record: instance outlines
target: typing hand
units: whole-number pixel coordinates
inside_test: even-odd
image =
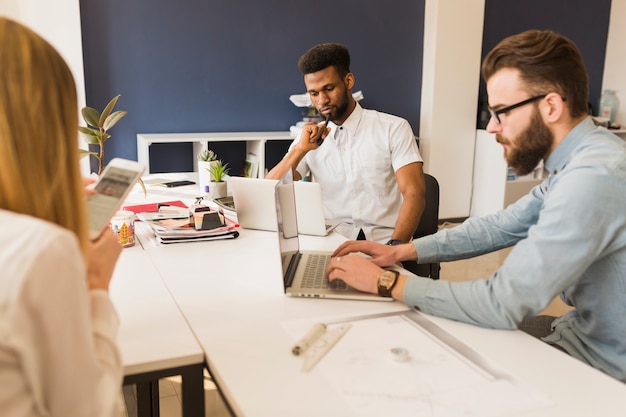
[[[397,255],[397,250],[398,246],[390,246],[370,241],[360,240],[346,241],[336,249],[332,255],[333,257],[337,257],[359,252],[367,255],[371,257],[370,261],[376,265],[381,267],[390,266],[398,262]]]
[[[369,259],[367,259],[359,255],[350,255],[346,256],[338,256],[331,259],[326,271],[328,278],[331,282],[335,279],[340,279],[350,286],[358,290],[376,294],[378,291],[377,283],[378,277],[383,270]]]

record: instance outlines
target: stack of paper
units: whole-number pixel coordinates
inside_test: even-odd
[[[196,230],[195,226],[187,220],[183,219],[163,218],[157,215],[148,213],[138,213],[137,218],[150,227],[152,232],[156,238],[156,242],[162,244],[177,243],[195,241],[215,240],[236,238],[240,233],[236,230],[238,225],[226,217],[224,226],[207,230]]]

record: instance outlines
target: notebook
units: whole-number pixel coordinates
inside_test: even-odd
[[[243,228],[272,231],[277,231],[275,187],[279,180],[239,177],[230,177],[229,186],[232,192],[233,201],[239,224]],[[298,233],[310,235],[325,236],[338,225],[340,221],[325,221],[321,187],[318,183],[297,182],[291,186],[295,187],[296,213]]]
[[[319,251],[299,251],[298,228],[296,224],[296,206],[294,186],[290,170],[275,187],[275,198],[276,202],[275,219],[278,226],[277,234],[280,248],[279,253],[283,276],[284,291],[287,295],[299,297],[330,298],[375,301],[393,301],[392,297],[382,297],[377,295],[361,292],[348,286],[342,280],[336,280],[331,283],[325,276],[325,270],[333,252]]]

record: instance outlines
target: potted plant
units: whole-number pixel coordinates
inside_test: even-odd
[[[210,171],[211,166],[217,164],[217,156],[215,152],[211,150],[207,149],[197,155],[197,162],[199,185],[201,190],[205,189],[213,179],[213,177]]]
[[[221,198],[227,196],[227,184],[224,180],[224,177],[229,173],[230,169],[228,166],[228,163],[223,163],[222,159],[216,161],[218,162],[209,167],[209,171],[212,177],[212,180],[209,185],[209,194],[211,199]]]
[[[79,134],[89,146],[97,145],[97,151],[79,149],[81,158],[89,155],[94,157],[98,162],[97,175],[101,174],[104,167],[104,143],[112,136],[107,131],[118,123],[121,119],[127,115],[127,111],[121,110],[112,112],[118,100],[121,95],[119,94],[109,101],[109,102],[101,113],[95,109],[90,107],[85,107],[81,109],[82,116],[88,127],[82,126],[78,126]],[[144,184],[140,177],[139,183],[146,195],[146,189]]]
[[[85,107],[80,110],[87,127],[81,126],[78,127],[81,136],[88,145],[95,145],[99,148],[97,152],[81,149],[81,158],[88,155],[95,157],[98,162],[97,174],[100,175],[104,167],[104,142],[112,136],[107,132],[128,113],[126,111],[120,110],[111,113],[116,104],[120,94],[118,95],[111,99],[105,108],[101,113],[95,109],[90,107]]]

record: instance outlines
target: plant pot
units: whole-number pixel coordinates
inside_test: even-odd
[[[198,171],[198,183],[201,191],[204,191],[206,185],[210,186],[210,182],[213,181],[213,177],[209,171],[210,167],[219,161],[197,161]]]
[[[209,184],[209,195],[210,199],[214,200],[215,199],[225,197],[227,196],[227,184],[225,181],[215,182],[211,181]]]

